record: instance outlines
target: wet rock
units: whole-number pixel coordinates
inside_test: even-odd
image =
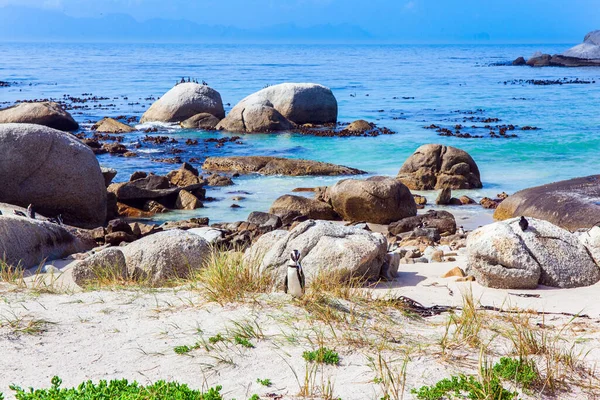
[[[177,85],[166,93],[147,110],[141,118],[140,123],[156,121],[167,122],[178,122],[186,120],[200,113],[208,113],[218,118],[224,118],[225,114],[220,94],[215,90],[207,86],[189,82]]]
[[[480,205],[484,208],[489,209],[496,209],[500,203],[500,201],[497,201],[493,199],[486,197],[485,197],[480,201]]]
[[[129,180],[132,181],[133,181],[140,179],[145,178],[149,175],[145,172],[141,171],[136,171],[131,175]]]
[[[525,61],[524,57],[519,57],[513,61],[512,64],[512,65],[517,66],[521,66],[526,65],[526,59]]]
[[[217,187],[222,186],[229,186],[234,184],[231,178],[227,176],[218,174],[214,173],[216,174],[212,174],[206,178],[207,184],[209,186]]]
[[[470,189],[482,187],[479,170],[475,162],[467,152],[453,147],[436,144],[428,144],[420,147],[405,162],[398,175],[398,179],[404,183],[410,190],[428,190],[441,189],[447,187],[451,189]]]
[[[37,124],[63,131],[72,131],[77,130],[79,126],[68,112],[63,109],[58,103],[52,102],[34,102],[30,103],[23,103],[7,108],[0,110],[0,124],[9,123]]]
[[[180,123],[181,127],[185,129],[196,129],[207,130],[211,131],[216,129],[216,127],[220,121],[220,119],[211,114],[207,113],[200,113],[191,117]]]
[[[586,177],[556,182],[522,190],[510,196],[499,205],[494,214],[495,219],[502,220],[520,216],[532,217],[546,220],[565,229],[572,231],[583,228],[591,228],[600,218],[600,174]]]
[[[315,161],[298,159],[289,159],[277,157],[259,156],[245,156],[241,157],[208,157],[202,166],[202,170],[245,173],[259,173],[265,175],[276,175],[299,176],[309,175],[316,176],[325,176],[348,175],[364,174],[365,172],[360,170],[343,166]]]
[[[25,207],[32,203],[38,213],[52,217],[61,214],[65,223],[70,225],[88,228],[93,228],[105,223],[107,197],[104,177],[94,153],[88,147],[71,135],[42,125],[24,124],[0,124],[0,201]]]
[[[102,145],[102,149],[111,154],[123,154],[128,153],[128,149],[122,144],[120,143],[105,143]]]
[[[304,197],[292,195],[284,195],[275,200],[268,213],[279,216],[285,225],[290,224],[296,220],[302,221],[307,219],[322,220],[338,220],[339,216],[329,204]]]
[[[262,228],[268,228],[272,230],[278,229],[283,225],[282,221],[280,217],[276,215],[263,212],[254,211],[247,217],[247,222],[255,224]]]
[[[177,229],[157,233],[141,239],[121,248],[126,260],[129,273],[133,277],[149,278],[154,285],[159,285],[170,279],[183,278],[189,277],[191,273],[201,268],[211,255],[211,249],[207,241],[196,235]]]
[[[476,204],[476,201],[471,198],[467,196],[462,196],[458,199],[462,205]]]
[[[247,97],[238,103],[230,112],[225,119],[220,122],[217,128],[237,132],[259,132],[288,130],[296,124],[300,125],[308,123],[319,124],[337,122],[337,102],[330,89],[321,85],[306,83],[284,83],[268,87]]]
[[[198,208],[202,208],[203,206],[202,202],[195,196],[189,192],[185,190],[181,190],[178,194],[177,199],[175,203],[175,208],[182,210],[193,210]]]
[[[188,164],[183,164],[179,169],[169,172],[166,176],[169,180],[171,184],[177,186],[182,187],[186,187],[192,185],[196,185],[202,182],[198,175],[198,171],[196,170]],[[194,169],[190,169],[190,167]]]
[[[91,129],[100,133],[111,133],[115,134],[130,133],[136,130],[130,126],[120,122],[114,119],[106,117],[108,118],[104,118],[93,125]]]
[[[397,235],[407,232],[411,232],[417,228],[436,228],[440,233],[449,234],[454,234],[456,231],[456,222],[454,216],[450,213],[446,211],[438,211],[430,210],[429,212],[419,215],[405,218],[393,223],[388,226],[388,230],[390,234]]]
[[[451,198],[451,189],[447,187],[442,189],[441,189],[436,200],[436,204],[439,205],[446,205],[450,204]]]
[[[370,123],[364,120],[356,120],[348,125],[345,129],[351,132],[366,132],[374,128]]]
[[[528,218],[529,226],[524,232],[519,225],[519,217],[509,220],[487,225],[472,232],[467,238],[467,249],[469,262],[467,272],[475,277],[478,282],[485,286],[500,288],[535,288],[539,284],[555,287],[568,288],[592,285],[600,280],[600,270],[584,246],[575,235],[546,221]]]
[[[409,216],[416,216],[417,210],[413,197],[408,188],[396,179],[375,176],[365,180],[345,179],[328,188],[327,193],[334,210],[346,221],[362,221],[380,224],[387,224]]]
[[[64,226],[44,221],[10,215],[0,215],[0,250],[1,258],[9,265],[22,268],[38,267],[41,262],[63,258],[69,255],[87,251],[95,246],[94,240],[90,237],[79,236],[75,231]],[[2,207],[5,213],[6,208]]]
[[[274,231],[261,236],[257,241],[245,254],[247,260],[261,260],[260,269],[271,272],[282,282],[292,250],[298,250],[301,255],[301,261],[308,285],[321,272],[338,273],[342,279],[353,277],[357,277],[365,279],[378,279],[387,254],[387,241],[381,234],[369,232],[359,228],[349,227],[326,221],[316,221],[310,220],[301,223],[290,232],[280,231]]]
[[[416,204],[419,205],[423,206],[427,204],[427,200],[425,196],[424,196],[413,194],[413,198],[414,198]]]

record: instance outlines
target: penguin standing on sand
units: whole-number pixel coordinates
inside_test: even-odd
[[[294,250],[291,254],[290,262],[288,262],[288,266],[285,279],[284,290],[285,293],[290,293],[294,297],[298,298],[302,297],[305,291],[305,278],[300,261],[300,253],[298,250]]]
[[[521,216],[519,223],[519,225],[522,231],[525,232],[527,229],[529,225],[528,221],[527,220],[524,216]]]

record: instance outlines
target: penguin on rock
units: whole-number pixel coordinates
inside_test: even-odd
[[[298,250],[294,250],[291,254],[291,257],[288,265],[285,279],[284,288],[285,293],[289,293],[294,297],[298,298],[302,297],[305,292],[305,278],[302,267],[300,263],[300,253]]]

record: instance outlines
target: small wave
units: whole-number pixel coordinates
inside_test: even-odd
[[[156,128],[160,131],[166,131],[173,132],[178,131],[182,129],[179,124],[175,123],[158,122],[148,122],[136,125],[135,128],[142,131],[148,129]]]

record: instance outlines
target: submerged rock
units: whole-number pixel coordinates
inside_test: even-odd
[[[345,226],[331,222],[310,220],[301,223],[289,232],[277,230],[261,236],[245,254],[247,260],[259,263],[262,270],[270,271],[282,282],[286,272],[289,256],[294,249],[299,251],[307,282],[309,283],[320,273],[337,273],[343,279],[354,277],[366,279],[378,279],[385,261],[387,252],[387,241],[383,235],[370,232],[360,228]]]
[[[203,170],[221,171],[243,173],[259,173],[265,175],[309,176],[325,176],[348,175],[364,174],[366,172],[353,168],[332,164],[317,161],[297,159],[288,159],[279,157],[259,156],[241,156],[239,157],[211,157],[207,158],[202,167]]]
[[[467,189],[482,188],[480,173],[476,163],[469,154],[458,148],[436,144],[427,144],[420,147],[405,162],[398,173],[398,179],[406,185],[410,190],[430,190],[447,188],[454,189]]]
[[[167,92],[148,109],[141,118],[140,123],[156,121],[165,122],[180,122],[201,113],[208,113],[218,118],[224,118],[225,114],[220,94],[215,90],[207,86],[189,82],[179,84]]]
[[[494,214],[495,219],[502,220],[520,216],[532,217],[546,220],[565,229],[572,231],[583,228],[592,228],[600,219],[600,175],[585,177],[556,182],[522,190],[508,197],[499,204]]]
[[[64,110],[58,103],[52,102],[35,102],[33,103],[23,103],[7,108],[0,110],[0,123],[16,123],[35,124],[42,125],[59,130],[66,131],[73,131],[79,128],[78,124],[67,111]]]
[[[340,181],[327,189],[327,196],[334,210],[346,221],[361,221],[379,224],[387,224],[408,217],[416,215],[417,211],[416,205],[412,195],[406,186],[396,179],[378,176],[364,180],[348,179]]]
[[[288,130],[295,126],[309,123],[314,124],[332,123],[337,121],[337,102],[331,90],[321,85],[310,83],[285,83],[268,87],[241,100],[219,124],[216,128],[236,132],[268,132]]]
[[[468,273],[474,276],[478,282],[485,286],[500,288],[518,289],[535,288],[539,284],[555,287],[568,288],[592,285],[600,280],[600,270],[584,246],[575,235],[546,221],[528,218],[529,226],[524,232],[519,225],[519,217],[509,220],[487,225],[472,232],[467,239]]]
[[[52,217],[62,214],[63,219],[66,224],[80,227],[93,228],[105,223],[107,197],[104,177],[93,151],[71,135],[42,125],[26,124],[0,124],[0,201],[26,207],[31,203],[39,213]]]

